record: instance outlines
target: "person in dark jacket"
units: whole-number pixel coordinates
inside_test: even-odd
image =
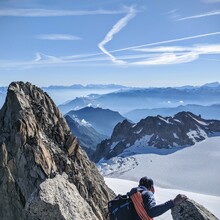
[[[177,205],[185,200],[186,200],[187,197],[184,195],[180,194],[176,196],[173,200],[170,200],[162,204],[157,205],[154,196],[155,189],[154,188],[153,180],[149,178],[145,177],[142,177],[139,182],[139,186],[132,189],[130,189],[132,190],[128,193],[130,197],[138,191],[141,193],[145,210],[146,210],[147,214],[150,218],[153,218],[161,215],[176,205]],[[140,220],[140,218],[137,213],[135,209],[134,210],[134,215],[136,216],[135,220]]]

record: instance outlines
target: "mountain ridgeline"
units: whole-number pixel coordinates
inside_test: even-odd
[[[114,128],[118,123],[123,121],[125,118],[117,112],[109,109],[96,108],[92,107],[86,107],[79,110],[73,110],[67,113],[66,115],[70,116],[73,120],[77,120],[82,122],[84,121],[85,122],[92,127],[99,133],[110,137]]]
[[[109,199],[114,196],[113,192],[105,185],[104,180],[93,163],[91,163],[85,153],[80,147],[76,139],[72,134],[65,120],[58,109],[48,95],[38,88],[29,83],[15,82],[10,84],[7,94],[6,100],[0,112],[0,193],[1,197],[0,204],[0,220],[35,220],[40,219],[44,220],[55,219],[67,220],[74,219],[78,220],[85,219],[90,220],[103,219],[106,213],[104,209]]]
[[[216,120],[206,120],[189,112],[181,112],[172,117],[166,117],[158,116],[154,117],[150,116],[146,118],[141,120],[136,124],[134,124],[126,120],[116,125],[112,134],[111,138],[103,141],[97,146],[97,150],[95,156],[95,161],[97,162],[101,159],[109,159],[120,154],[128,152],[135,152],[135,148],[152,147],[156,149],[178,149],[178,147],[184,147],[193,145],[197,142],[201,141],[210,136],[220,135],[220,121]]]
[[[99,133],[89,124],[84,120],[79,120],[81,119],[71,117],[67,114],[65,117],[67,123],[72,133],[76,136],[78,141],[80,145],[85,151],[89,157],[90,159],[94,153],[96,149],[97,144],[98,144],[103,140],[107,138],[108,137]]]
[[[180,105],[196,104],[197,105],[208,105],[219,104],[220,88],[219,84],[208,84],[203,86],[197,87],[183,87],[151,88],[140,88],[128,89],[101,95],[92,95],[85,97],[79,97],[59,106],[59,107],[63,113],[67,113],[68,111],[86,107],[87,106],[106,108],[116,111],[121,112],[119,113],[124,114],[137,108],[140,109],[165,108],[176,107]]]

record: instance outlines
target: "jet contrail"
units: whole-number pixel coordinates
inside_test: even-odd
[[[192,16],[180,18],[181,19],[177,19],[177,21],[181,21],[185,20],[192,19],[200,18],[209,16],[220,15],[220,11],[213,11],[211,12],[210,12],[202,14]]]
[[[118,33],[121,29],[125,27],[132,18],[135,17],[135,16],[137,12],[133,7],[130,7],[130,10],[128,14],[117,22],[113,27],[107,34],[104,39],[98,45],[98,46],[103,53],[110,57],[111,60],[116,63],[123,63],[125,62],[121,60],[117,60],[108,50],[106,50],[104,46],[113,39],[113,36]]]
[[[204,34],[198,35],[197,35],[186,37],[180,38],[169,40],[163,41],[152,43],[145,44],[141,45],[128,47],[114,50],[110,51],[111,53],[116,52],[122,51],[131,50],[144,47],[147,46],[152,46],[164,44],[169,43],[183,41],[193,39],[205,37],[209,36],[220,35],[220,32],[213,32],[211,33]]]

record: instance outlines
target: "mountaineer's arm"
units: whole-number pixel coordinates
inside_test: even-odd
[[[152,192],[147,191],[142,194],[142,196],[145,208],[147,213],[151,218],[156,217],[161,215],[173,207],[174,207],[174,201],[172,200],[170,200],[162,204],[158,205],[156,205],[156,202],[154,196]]]

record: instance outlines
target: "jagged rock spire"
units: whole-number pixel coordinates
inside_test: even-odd
[[[71,133],[69,128],[64,118],[49,96],[40,89],[30,83],[14,82],[9,86],[6,100],[0,112],[0,193],[6,198],[0,201],[0,217],[2,220],[17,219],[34,219],[32,218],[45,219],[37,211],[36,198],[42,199],[42,188],[39,186],[48,179],[53,177],[56,182],[55,176],[61,175],[65,172],[67,174],[66,185],[73,184],[76,186],[78,194],[82,196],[83,201],[91,207],[92,212],[89,212],[85,215],[90,215],[92,219],[102,219],[105,213],[103,208],[107,203],[108,199],[112,197],[113,193],[107,187],[104,182],[103,178],[98,172],[94,164],[90,162],[83,150],[79,146],[76,139]],[[57,204],[50,204],[54,210],[59,208],[59,203]],[[44,188],[45,195],[48,195],[49,188]],[[68,216],[63,219],[72,219]],[[63,210],[59,210],[63,216]],[[54,184],[56,187],[60,184]],[[65,190],[65,186],[64,188],[59,190]]]

